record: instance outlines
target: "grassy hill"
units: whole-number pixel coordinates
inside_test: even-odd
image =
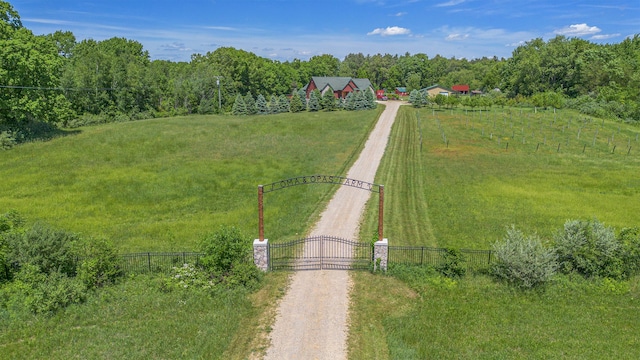
[[[0,212],[16,210],[30,221],[44,221],[56,226],[88,236],[106,237],[114,241],[121,252],[193,250],[202,235],[215,230],[222,224],[237,226],[246,234],[257,237],[257,186],[298,175],[323,174],[343,174],[359,151],[379,112],[375,111],[290,114],[241,117],[219,116],[198,116],[120,123],[83,128],[77,133],[50,141],[25,144],[0,155]],[[336,189],[328,186],[311,186],[294,188],[265,196],[265,235],[272,240],[303,235],[321,204]]]

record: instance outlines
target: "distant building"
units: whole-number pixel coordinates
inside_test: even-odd
[[[461,95],[469,95],[470,90],[470,86],[468,85],[464,85],[460,84],[462,85],[456,85],[452,86],[452,90],[456,92]]]
[[[396,87],[395,92],[397,95],[402,96],[406,96],[408,95],[406,87]]]
[[[376,99],[379,100],[386,100],[388,99],[386,95],[386,91],[383,89],[379,90],[376,90]]]
[[[309,98],[310,93],[314,90],[318,89],[323,94],[328,91],[332,91],[335,97],[339,99],[344,99],[350,92],[367,90],[373,93],[375,92],[371,83],[368,79],[362,79],[346,77],[318,77],[314,76],[308,84],[303,89],[306,93],[306,97]]]
[[[453,90],[443,87],[437,84],[426,88],[421,89],[420,91],[424,93],[425,92],[430,96],[435,96],[439,94],[443,95],[448,96],[453,93]]]

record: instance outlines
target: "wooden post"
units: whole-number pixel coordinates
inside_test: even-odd
[[[382,241],[383,237],[383,222],[384,200],[384,186],[380,184],[379,188],[380,192],[379,193],[379,216],[378,231],[379,241]]]
[[[259,227],[259,241],[264,241],[264,226],[263,205],[263,186],[259,184],[258,189],[258,197]]]

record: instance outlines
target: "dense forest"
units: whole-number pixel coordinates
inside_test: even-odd
[[[97,123],[196,113],[230,113],[238,94],[269,97],[293,94],[307,83],[311,76],[342,76],[368,78],[375,88],[392,90],[399,86],[407,87],[409,91],[437,84],[447,87],[457,84],[469,84],[472,89],[498,93],[502,103],[533,104],[532,99],[542,94],[563,99],[562,104],[591,115],[611,117],[630,122],[640,122],[640,34],[615,44],[596,44],[582,39],[559,36],[546,41],[540,38],[531,40],[516,48],[508,59],[494,57],[469,60],[422,54],[349,54],[342,60],[327,54],[300,60],[282,62],[260,57],[250,52],[224,46],[205,54],[193,54],[189,62],[154,61],[139,42],[124,38],[113,38],[101,41],[87,39],[78,41],[70,31],[57,31],[53,34],[37,35],[22,25],[19,15],[8,2],[0,1],[0,134],[0,138],[27,136],[19,133],[26,123],[46,124],[56,127],[71,127]]]

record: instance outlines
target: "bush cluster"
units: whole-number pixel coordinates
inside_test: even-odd
[[[204,237],[200,244],[200,250],[204,255],[197,265],[191,264],[185,264],[181,267],[175,267],[162,286],[167,290],[176,289],[190,289],[197,288],[201,289],[236,288],[256,289],[261,279],[262,273],[253,263],[251,242],[235,227],[222,226],[219,230]]]
[[[529,289],[539,286],[550,280],[555,273],[557,266],[556,257],[552,249],[548,249],[543,246],[541,240],[535,236],[526,236],[521,232],[513,227],[511,227],[502,241],[494,244],[493,249],[495,255],[496,261],[492,269],[494,276],[520,288]]]
[[[29,228],[23,228],[24,222],[14,211],[0,216],[0,312],[15,314],[27,312],[40,313],[55,311],[70,304],[83,302],[91,289],[115,282],[122,274],[120,259],[115,253],[114,247],[106,240],[84,239],[73,233],[57,229],[42,223],[37,223]]]
[[[524,235],[513,227],[509,229],[504,239],[494,245],[496,261],[492,268],[492,275],[518,287],[530,289],[544,285],[558,273],[569,275],[575,274],[587,279],[609,279],[615,281],[626,279],[640,272],[640,231],[636,228],[624,228],[617,237],[613,229],[594,219],[589,221],[585,220],[569,220],[565,222],[563,229],[555,234],[552,245],[545,247],[538,237]]]

